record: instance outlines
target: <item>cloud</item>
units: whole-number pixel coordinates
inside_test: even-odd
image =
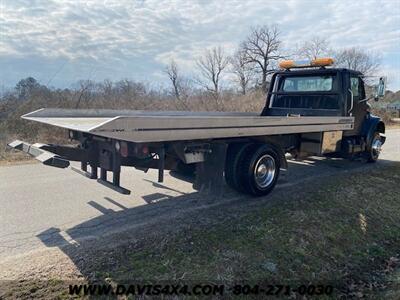
[[[0,80],[3,85],[12,85],[21,78],[32,75],[44,78],[52,76],[61,66],[65,65],[52,83],[66,86],[78,79],[87,77],[91,69],[95,69],[93,77],[99,80],[106,78],[117,79],[126,77],[149,80],[160,80],[159,72],[171,58],[177,59],[187,73],[193,70],[195,59],[207,48],[218,45],[223,45],[227,52],[232,52],[248,32],[250,27],[260,24],[278,24],[282,31],[282,39],[287,49],[315,35],[327,36],[332,46],[336,48],[358,46],[366,49],[380,52],[385,59],[385,69],[389,70],[390,66],[400,59],[399,41],[400,37],[400,7],[396,1],[383,1],[367,0],[360,2],[343,0],[329,1],[297,0],[279,1],[275,0],[231,1],[208,0],[176,1],[156,0],[128,1],[106,0],[102,1],[50,0],[16,0],[0,2],[0,66],[2,70]],[[392,80],[394,88],[400,89],[400,80]],[[391,76],[396,76],[396,70],[391,70]]]

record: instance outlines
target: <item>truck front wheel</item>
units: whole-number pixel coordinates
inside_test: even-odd
[[[383,143],[381,136],[379,132],[375,132],[370,144],[366,153],[368,162],[375,162],[377,161],[380,154]]]
[[[240,168],[241,184],[245,192],[257,196],[261,196],[266,195],[272,191],[276,184],[279,176],[280,166],[280,157],[274,147],[266,144],[256,147],[253,151],[245,153],[243,160],[240,161]]]

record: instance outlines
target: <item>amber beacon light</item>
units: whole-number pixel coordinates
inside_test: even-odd
[[[334,62],[333,58],[315,58],[317,59],[300,61],[290,60],[286,60],[282,61],[278,64],[281,69],[300,68],[319,67],[332,66]]]

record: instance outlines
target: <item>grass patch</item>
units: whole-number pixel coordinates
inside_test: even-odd
[[[102,248],[86,245],[81,249],[73,245],[63,251],[68,255],[89,282],[113,284],[135,282],[158,283],[176,281],[183,282],[234,283],[242,280],[252,284],[275,283],[297,286],[303,284],[329,284],[335,286],[333,298],[344,297],[365,297],[371,299],[400,299],[400,200],[400,163],[392,164],[377,164],[375,168],[365,168],[361,171],[340,174],[330,178],[316,179],[313,184],[299,185],[277,191],[268,197],[256,199],[245,197],[236,203],[212,209],[206,209],[188,214],[181,219],[171,219],[168,225],[162,223],[130,235],[122,233],[104,239]],[[43,284],[14,286],[8,297],[24,298],[30,294],[52,298],[68,298],[66,282],[51,280]],[[113,246],[112,239],[123,239],[126,243]]]
[[[337,287],[336,292],[351,295],[369,295],[387,290],[393,293],[393,289],[388,288],[395,280],[389,276],[394,276],[388,269],[388,261],[397,262],[396,258],[400,253],[400,202],[398,198],[400,191],[400,165],[377,168],[367,173],[348,174],[340,177],[330,178],[319,184],[307,187],[297,187],[297,193],[288,195],[282,200],[280,195],[275,194],[267,204],[260,207],[255,211],[226,219],[221,223],[206,227],[190,228],[168,236],[148,240],[138,249],[116,253],[117,262],[112,269],[107,269],[107,276],[117,282],[132,279],[155,281],[176,279],[202,281],[214,281],[229,282],[235,280],[244,280],[254,282],[275,282],[291,284],[318,283],[330,283]]]

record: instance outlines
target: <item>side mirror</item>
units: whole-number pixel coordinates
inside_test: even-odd
[[[375,86],[375,91],[374,100],[377,101],[381,98],[384,97],[386,89],[386,77],[380,77],[379,80],[378,85]]]

